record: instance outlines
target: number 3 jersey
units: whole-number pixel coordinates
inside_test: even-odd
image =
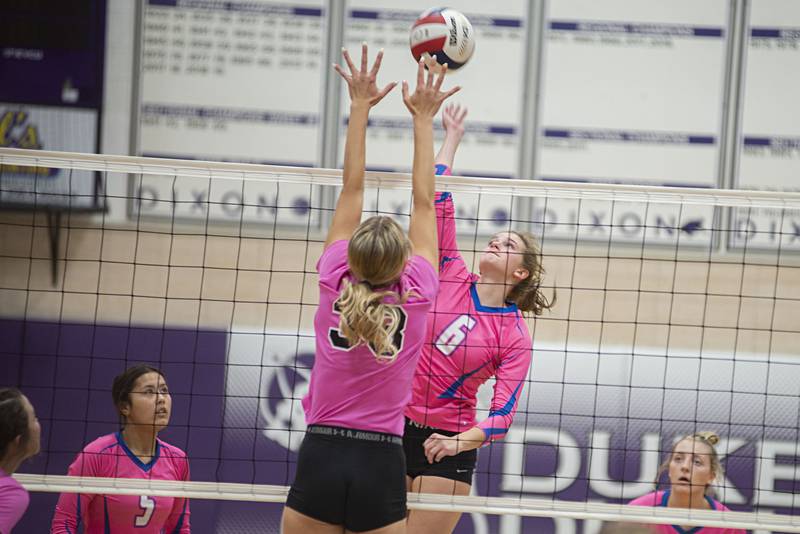
[[[307,425],[316,424],[387,433],[402,436],[404,427],[403,408],[410,401],[412,379],[424,339],[426,318],[437,292],[439,283],[433,265],[421,256],[411,256],[397,284],[384,288],[402,296],[408,294],[406,302],[400,304],[400,325],[394,338],[394,344],[399,351],[395,360],[388,364],[377,360],[371,347],[363,344],[351,346],[339,331],[340,317],[336,303],[345,279],[357,284],[350,274],[347,259],[348,241],[342,240],[331,244],[324,250],[317,264],[319,275],[319,305],[314,322],[316,342],[315,360],[311,374],[308,393],[303,400]],[[387,297],[386,303],[393,303],[392,297]]]
[[[448,431],[462,432],[477,425],[484,431],[486,440],[499,439],[509,430],[531,363],[532,342],[528,329],[516,305],[511,302],[500,308],[481,305],[476,288],[479,277],[469,271],[458,250],[455,232],[454,209],[451,195],[445,192],[437,194],[436,200],[440,262],[440,289],[427,323],[427,337],[414,379],[412,398],[405,411],[406,417],[419,424]],[[476,420],[477,389],[492,376],[497,377],[489,416],[479,424]]]
[[[84,534],[190,534],[189,500],[180,498],[140,495],[102,495],[63,493],[59,498],[52,523],[51,534],[78,534],[82,525]],[[185,452],[158,439],[154,457],[146,464],[133,454],[118,432],[97,439],[85,447],[69,467],[68,476],[124,478],[181,481],[189,481],[189,465]]]

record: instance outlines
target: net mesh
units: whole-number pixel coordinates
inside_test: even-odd
[[[460,532],[597,531],[603,521],[665,522],[692,526],[720,521],[746,528],[800,533],[797,509],[800,411],[800,317],[796,312],[800,295],[800,194],[439,177],[437,188],[454,192],[459,246],[467,264],[477,270],[477,258],[491,234],[508,229],[533,231],[541,240],[545,293],[556,292],[558,304],[548,313],[527,321],[534,343],[533,365],[520,397],[514,424],[505,439],[481,449],[471,497],[412,495],[409,507],[465,510]],[[217,532],[253,532],[276,527],[281,507],[247,507],[242,501],[281,502],[291,481],[305,425],[300,400],[306,390],[314,351],[313,320],[318,294],[315,267],[336,197],[341,171],[0,149],[0,168],[56,169],[99,172],[106,191],[104,213],[62,212],[60,233],[40,211],[0,213],[0,316],[3,385],[19,386],[31,399],[43,424],[43,452],[19,476],[34,489],[47,492],[78,491],[77,481],[59,478],[85,444],[118,428],[109,393],[112,378],[131,363],[150,362],[166,371],[173,399],[172,420],[162,439],[188,452],[193,483],[146,489],[192,497],[193,521],[209,520]],[[652,508],[632,512],[617,506],[653,490],[658,467],[680,436],[709,429],[722,437],[717,447],[727,472],[716,480],[716,498],[737,512],[722,519],[713,512]],[[388,214],[407,225],[410,202],[408,175],[369,172],[364,215]],[[89,483],[94,493],[139,492],[150,482],[115,479]],[[486,415],[493,388],[490,380],[479,392],[479,420]],[[57,234],[55,282],[51,252]]]

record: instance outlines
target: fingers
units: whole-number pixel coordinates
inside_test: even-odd
[[[433,87],[434,77],[435,79],[434,69],[429,67],[427,75],[426,87],[429,88]],[[431,57],[431,65],[435,66],[439,64],[436,61],[436,54]]]
[[[337,64],[333,64],[334,69],[345,81],[349,83],[351,77],[347,75],[344,70],[341,66]]]
[[[461,86],[456,86],[443,95],[442,101],[443,100],[444,100],[461,90]]]
[[[444,80],[445,76],[447,72],[448,66],[447,64],[443,64],[441,68],[441,72],[437,79],[436,78],[435,89],[438,92],[440,89]],[[429,77],[429,84],[430,82],[431,81]]]
[[[417,82],[417,88],[423,87],[424,83],[424,73],[425,69],[424,68],[425,65],[424,60],[422,57],[418,63]]]
[[[397,82],[391,82],[385,86],[378,94],[374,100],[375,105],[386,96],[397,84]]]
[[[346,48],[342,48],[342,53],[343,57],[349,68],[351,75],[355,75],[356,73],[356,69],[350,57],[349,53]]]
[[[368,46],[366,42],[362,42],[361,66],[360,72],[366,74],[367,70],[368,61],[367,56],[368,58]]]
[[[457,114],[457,119],[460,123],[464,121],[466,117],[468,112],[468,108],[464,105],[463,107],[459,105],[456,110]]]
[[[384,50],[380,49],[376,57],[375,63],[374,63],[370,73],[371,76],[374,77],[376,76],[379,70],[381,65],[384,52]]]

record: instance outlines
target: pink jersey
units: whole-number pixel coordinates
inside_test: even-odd
[[[0,534],[10,534],[15,526],[21,518],[28,506],[29,502],[29,497],[28,493],[20,483],[11,476],[0,469]]]
[[[453,202],[450,193],[438,193],[436,200],[440,257],[440,290],[427,323],[427,337],[414,379],[412,399],[405,411],[406,417],[420,424],[454,432],[462,432],[477,425],[483,430],[487,440],[499,439],[509,430],[531,363],[532,342],[528,329],[515,304],[509,303],[502,308],[481,305],[475,285],[480,277],[469,271],[458,250],[456,240]],[[492,376],[497,377],[489,417],[477,424],[476,418],[477,389]],[[448,170],[443,166],[437,166],[437,174]]]
[[[190,534],[189,509],[188,500],[180,498],[121,495],[102,495],[62,493],[57,504],[51,528],[51,534],[78,534],[78,525],[83,524],[83,534]],[[128,478],[180,481],[189,481],[189,465],[185,452],[158,439],[155,454],[149,463],[145,464],[128,449],[119,432],[96,439],[85,447],[69,467],[68,475],[73,476]]]
[[[725,528],[713,527],[696,527],[685,529],[677,525],[648,525],[655,533],[663,534],[747,534],[744,529]],[[644,506],[667,507],[670,491],[658,491],[647,494],[631,501],[628,505]],[[728,511],[729,509],[718,501],[706,496],[706,499],[712,510]]]
[[[342,281],[351,278],[347,261],[348,240],[331,243],[321,255],[318,264],[320,297],[318,310],[315,316],[316,352],[308,393],[303,401],[307,424],[317,424],[380,432],[402,436],[404,424],[402,412],[411,395],[411,382],[425,336],[425,321],[439,286],[434,266],[420,256],[413,256],[408,262],[398,283],[388,288],[400,295],[413,292],[402,306],[402,323],[395,337],[395,345],[401,347],[396,360],[389,364],[377,361],[370,347],[363,345],[351,347],[339,332],[339,315],[334,307],[340,293]]]

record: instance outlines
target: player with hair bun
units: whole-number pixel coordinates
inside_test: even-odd
[[[146,365],[137,365],[129,368],[115,378],[112,387],[112,397],[122,424],[121,431],[100,437],[85,447],[70,466],[68,472],[69,476],[124,478],[179,481],[189,481],[189,461],[182,450],[159,439],[157,434],[168,426],[173,402],[164,375],[159,369]],[[84,534],[101,534],[110,532],[117,534],[190,534],[189,499],[182,498],[141,495],[103,495],[64,493],[59,497],[51,527],[51,534],[77,534],[82,524]]]
[[[666,490],[658,490],[631,501],[629,505],[714,510],[726,511],[728,508],[713,498],[715,482],[723,477],[724,473],[715,445],[719,442],[719,436],[713,432],[698,432],[684,436],[676,442],[665,461],[659,468],[655,482],[657,489],[662,475],[666,472],[670,487]],[[671,525],[648,525],[651,531],[664,534],[686,533],[699,534],[746,534],[744,529],[709,527],[698,527]]]
[[[439,294],[428,319],[427,338],[414,379],[412,398],[405,410],[406,422],[404,441],[407,465],[407,488],[415,492],[469,495],[479,447],[504,436],[510,427],[527,378],[532,356],[532,340],[522,314],[539,315],[554,304],[543,295],[540,288],[544,272],[536,238],[529,233],[516,231],[500,232],[490,238],[479,259],[480,274],[471,273],[458,250],[455,228],[455,210],[451,193],[443,192],[436,195],[439,248]],[[465,108],[449,105],[443,112],[445,138],[436,159],[436,174],[450,174],[455,154],[464,132]],[[409,532],[439,534],[453,531],[460,513],[412,510],[408,516]],[[479,423],[476,419],[477,390],[492,377],[496,379],[489,417]]]
[[[402,446],[403,408],[409,400],[412,378],[425,336],[425,320],[438,291],[436,221],[433,163],[433,120],[442,102],[459,88],[441,92],[444,75],[425,74],[423,62],[418,65],[416,91],[410,95],[406,81],[403,85],[403,99],[414,121],[414,156],[412,178],[412,209],[407,237],[395,221],[387,217],[371,217],[362,223],[366,134],[369,111],[394,87],[393,83],[379,90],[375,80],[382,60],[382,50],[368,71],[367,46],[363,43],[360,69],[355,66],[346,50],[342,52],[349,71],[336,64],[335,68],[348,85],[351,102],[345,150],[342,188],[317,268],[319,275],[319,304],[314,320],[316,347],[308,394],[302,401],[308,427],[298,455],[297,470],[283,513],[282,533],[314,533],[368,532],[390,534],[405,532],[406,505],[405,466]]]

